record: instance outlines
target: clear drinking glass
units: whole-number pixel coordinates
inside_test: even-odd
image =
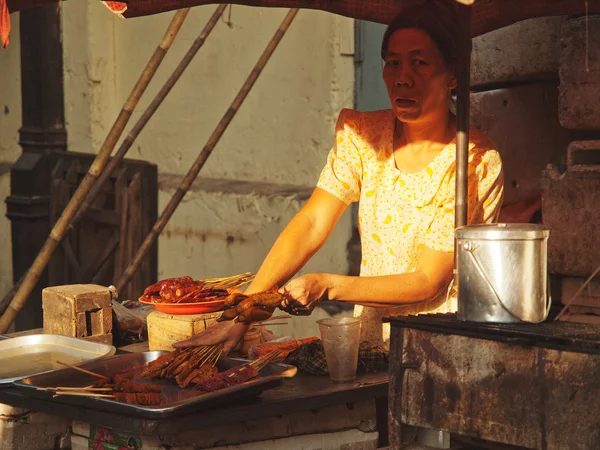
[[[319,325],[321,337],[323,343],[330,379],[336,382],[342,382],[353,381],[356,377],[360,336],[360,319],[356,318],[346,317],[337,319],[331,318],[322,319],[317,321]]]

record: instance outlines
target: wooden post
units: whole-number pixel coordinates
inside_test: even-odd
[[[176,12],[161,42],[155,51],[130,94],[88,172],[59,219],[54,226],[42,248],[38,254],[11,302],[0,319],[0,333],[5,333],[25,304],[29,295],[40,278],[52,255],[61,241],[72,219],[86,196],[104,168],[135,107],[142,96],[179,31],[189,11],[188,8]]]
[[[291,9],[284,19],[232,103],[213,132],[192,166],[189,170],[151,231],[145,239],[131,262],[121,277],[116,283],[116,287],[119,292],[128,284],[146,255],[166,225],[197,176],[199,172],[212,152],[242,104],[289,27],[299,9]]]

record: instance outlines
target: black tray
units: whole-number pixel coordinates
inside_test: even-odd
[[[298,370],[293,366],[279,363],[270,363],[259,372],[260,377],[235,386],[208,393],[202,393],[190,387],[181,390],[173,380],[152,379],[152,384],[161,386],[162,404],[154,406],[133,405],[117,401],[113,399],[82,396],[62,396],[52,399],[53,393],[36,389],[40,387],[52,387],[61,386],[82,387],[91,385],[97,378],[70,368],[62,369],[30,377],[14,382],[14,386],[29,396],[67,404],[83,406],[87,408],[148,419],[165,418],[193,411],[200,411],[251,396],[255,396],[268,389],[280,386],[284,378],[292,378]],[[169,352],[163,351],[146,352],[118,355],[79,365],[81,367],[102,375],[110,376],[127,368],[141,366]],[[247,360],[223,357],[219,361],[217,365],[220,371],[247,362]],[[149,380],[135,377],[135,381],[150,383]],[[137,376],[143,369],[136,371]]]

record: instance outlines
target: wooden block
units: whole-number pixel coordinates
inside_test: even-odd
[[[67,301],[64,301],[62,297],[57,298],[54,294],[49,295],[44,288],[42,295],[43,317],[43,326],[45,334],[55,334],[73,337],[77,337],[77,319],[73,304]]]
[[[91,284],[87,285],[80,284],[76,285],[55,286],[44,289],[42,293],[42,301],[44,324],[44,333],[64,335],[74,337],[83,337],[90,334],[90,327],[94,325],[89,322],[89,317],[92,312],[112,308],[110,291],[105,287]],[[106,328],[104,315],[99,315],[96,324],[97,334],[105,334],[111,331],[112,326]]]
[[[104,308],[100,311],[102,327],[102,333],[106,334],[107,333],[112,333],[112,307],[108,308]]]
[[[76,313],[76,337],[80,338],[83,337],[87,336],[87,328],[86,313],[84,312],[78,312],[80,313]]]
[[[110,292],[107,287],[91,284],[76,284],[72,285],[56,286],[45,288],[42,295],[50,296],[68,301],[73,303],[76,311],[86,311],[94,309],[109,307],[111,306],[111,297]]]
[[[88,318],[88,322],[91,328],[91,335],[97,335],[109,333],[112,331],[112,312],[111,308],[105,308],[86,312]]]
[[[203,314],[179,315],[166,314],[158,311],[153,311],[147,316],[149,347],[150,351],[159,350],[173,350],[172,343],[186,339],[204,330],[220,316],[221,312]]]

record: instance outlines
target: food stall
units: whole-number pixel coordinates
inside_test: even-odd
[[[3,413],[18,424],[3,431],[9,448],[37,449],[48,448],[96,449],[131,448],[147,449],[170,448],[228,448],[233,445],[243,448],[294,448],[298,446],[309,448],[377,448],[386,443],[387,387],[387,371],[363,373],[352,382],[334,383],[328,377],[303,373],[283,360],[284,349],[296,346],[289,343],[277,345],[275,351],[258,346],[252,359],[222,356],[221,345],[203,346],[172,350],[150,350],[148,341],[117,348],[109,344],[101,343],[112,330],[103,329],[103,334],[84,335],[98,328],[77,324],[84,306],[100,307],[111,300],[111,292],[106,288],[90,285],[47,287],[44,314],[48,324],[45,329],[19,333],[0,342],[1,379],[0,404],[12,406]],[[173,309],[194,306],[211,309],[225,300],[214,297],[212,306],[208,302],[163,304]],[[47,333],[60,327],[65,330],[72,327],[79,338]],[[147,300],[162,305],[151,286],[146,289]],[[36,420],[28,416],[20,421],[25,411],[45,424],[42,430],[34,433]],[[65,442],[58,447],[51,446],[60,438]],[[33,436],[29,444],[22,443],[28,434]],[[214,295],[217,288],[211,287],[209,292]],[[197,317],[203,314],[192,314],[185,317]]]
[[[509,444],[538,448],[563,448],[567,444],[576,446],[598,442],[594,440],[579,441],[593,426],[572,427],[570,437],[557,438],[548,431],[556,419],[560,405],[549,405],[549,387],[565,378],[578,385],[583,384],[574,373],[572,379],[560,377],[569,369],[559,364],[550,371],[548,360],[567,361],[587,367],[588,373],[594,373],[596,337],[581,327],[561,324],[496,326],[476,325],[459,322],[453,317],[392,319],[393,329],[389,416],[390,424],[391,448],[401,448],[402,440],[398,431],[400,422],[444,430]],[[89,404],[77,405],[51,398],[42,398],[28,394],[23,386],[0,390],[0,402],[41,411],[61,413],[75,420],[83,438],[91,427],[106,427],[136,436],[149,436],[158,440],[198,428],[199,424],[206,427],[219,426],[219,434],[226,437],[228,423],[247,427],[247,418],[276,420],[281,415],[304,414],[297,422],[304,422],[309,415],[335,416],[335,408],[352,410],[354,403],[385,397],[387,387],[385,375],[369,375],[345,385],[333,385],[326,379],[299,374],[291,379],[281,380],[283,385],[264,391],[260,397],[211,408],[209,413],[200,411],[166,419],[137,417],[121,411],[94,409]],[[470,37],[528,18],[543,15],[581,14],[584,6],[566,1],[499,2],[480,0],[464,12],[472,27]],[[476,403],[476,398],[481,387],[481,377],[468,378],[475,364],[484,364],[486,374],[491,366],[496,372],[485,385],[492,393],[488,402],[519,394],[516,409],[525,404],[531,407],[533,422],[516,421],[511,409],[506,409],[502,420]],[[326,2],[318,8],[363,19],[385,22],[399,10],[401,2],[377,3],[378,9],[366,2],[341,2]],[[130,17],[214,2],[207,1],[131,2],[109,2],[118,12]],[[463,93],[459,101],[459,132],[465,145],[468,140],[468,82],[463,78],[459,90]],[[562,390],[560,398],[581,399],[576,408],[571,404],[574,418],[592,395],[577,396],[579,392]],[[312,3],[289,1],[273,2],[251,2],[257,6],[315,7]],[[8,320],[19,311],[27,294],[16,294]],[[32,289],[37,271],[44,264],[43,257],[29,280],[25,279],[23,290]],[[599,12],[600,3],[590,1],[584,5],[589,12]],[[127,274],[132,275],[144,254],[137,255]],[[145,248],[150,246],[164,225],[163,219]],[[204,162],[217,142],[212,142],[199,161]],[[202,166],[194,165],[191,178],[184,182],[189,185]],[[185,192],[183,188],[170,210],[170,215]],[[457,217],[464,215],[464,204],[457,195],[460,212]],[[306,428],[300,434],[324,431],[316,428]],[[537,435],[533,437],[525,435],[535,427]],[[480,353],[490,357],[485,363],[481,362]],[[529,389],[518,384],[524,377]],[[464,388],[472,379],[474,388]],[[348,422],[337,429],[351,428]],[[469,72],[465,57],[463,71]],[[270,431],[271,437],[282,436]],[[288,416],[288,424],[296,422]],[[513,356],[522,353],[522,359]]]
[[[69,419],[61,434],[71,429],[70,437],[73,449],[87,449],[89,445],[107,449],[119,439],[134,440],[139,447],[122,446],[118,448],[217,448],[254,442],[255,448],[265,448],[266,442],[274,448],[293,448],[294,444],[313,445],[320,442],[335,447],[361,442],[362,448],[379,448],[377,420],[385,422],[386,408],[375,407],[375,400],[385,399],[387,392],[387,373],[360,376],[354,383],[333,384],[327,378],[300,374],[280,384],[280,379],[266,376],[260,385],[228,398],[205,398],[199,403],[192,401],[175,401],[176,406],[154,407],[138,407],[102,398],[68,396],[70,400],[61,397],[54,399],[49,391],[40,391],[45,395],[33,394],[25,386],[5,387],[0,390],[0,403],[51,415],[51,420],[61,420],[57,416]],[[37,383],[65,384],[62,380],[68,379],[70,384],[87,383],[93,377],[68,368],[51,373],[54,378],[46,379],[32,377],[31,381]],[[133,359],[156,357],[156,352],[140,352],[138,347],[134,353],[122,353],[102,362],[84,364],[83,367],[95,369],[100,374],[107,364],[128,364]],[[178,386],[170,384],[172,400],[177,398]],[[33,443],[28,447],[15,448],[42,448]],[[23,430],[34,428],[24,425]],[[192,388],[184,392],[194,393]],[[264,389],[260,396],[255,395]]]

